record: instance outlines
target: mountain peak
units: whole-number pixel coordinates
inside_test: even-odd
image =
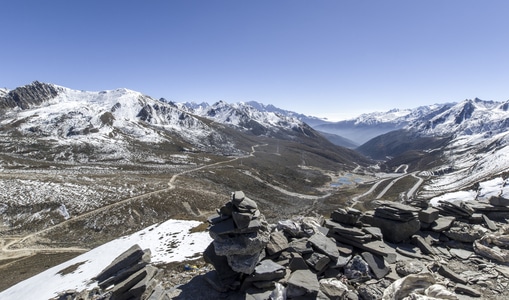
[[[23,110],[30,108],[30,107],[39,105],[46,101],[50,100],[57,96],[62,89],[61,87],[58,87],[52,84],[42,83],[38,81],[35,81],[29,84],[15,89],[3,95],[0,99],[0,109],[11,108],[17,107]]]

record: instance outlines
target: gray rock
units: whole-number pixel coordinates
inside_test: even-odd
[[[417,218],[419,213],[420,209],[407,205],[395,202],[387,201],[378,201],[380,206],[375,209],[374,216],[377,217],[396,221],[407,222]]]
[[[318,272],[322,272],[327,266],[330,261],[331,261],[330,258],[326,255],[315,252],[314,252],[306,259],[306,263]]]
[[[253,215],[251,213],[247,213],[235,212],[235,210],[232,214],[232,217],[234,221],[237,228],[242,228],[240,229],[246,228],[248,227],[252,219]]]
[[[453,271],[449,268],[445,266],[441,266],[438,271],[439,274],[453,281],[458,283],[465,284],[467,283],[467,280],[465,278]]]
[[[325,279],[321,279],[319,282],[320,286],[320,290],[328,297],[331,299],[343,299],[343,296],[347,294],[349,291],[348,287],[342,282],[339,280],[335,278],[327,278]]]
[[[496,224],[492,220],[488,218],[489,217],[483,214],[482,217],[484,222],[488,228],[489,229],[493,231],[499,230]]]
[[[116,275],[124,270],[129,269],[140,262],[142,258],[145,253],[140,247],[140,246],[136,244],[124,252],[116,258],[104,269],[94,278],[99,282],[101,282],[111,277]]]
[[[449,230],[442,232],[449,238],[460,242],[464,242],[471,243],[478,239],[479,239],[485,235],[488,230],[479,225],[473,225],[466,223],[456,221],[453,225]]]
[[[473,254],[474,256],[474,252],[462,249],[453,248],[449,250],[450,254],[451,254],[461,259],[465,260],[469,259]]]
[[[415,218],[405,222],[372,216],[366,214],[360,219],[363,223],[380,228],[382,232],[384,239],[391,242],[398,243],[410,238],[413,235],[420,230],[420,221]]]
[[[302,270],[308,270],[309,268],[306,262],[302,256],[300,254],[296,253],[292,253],[292,257],[290,260],[289,266],[288,266],[291,271]]]
[[[411,274],[417,274],[423,271],[425,267],[423,263],[418,260],[402,260],[397,262],[396,263],[395,269],[397,273],[397,274],[403,277],[404,277]]]
[[[335,261],[337,260],[339,256],[339,252],[336,245],[336,242],[327,237],[320,233],[315,233],[315,234],[311,236],[308,240],[308,242],[312,245],[315,250],[326,255],[331,259]]]
[[[330,266],[332,268],[341,268],[348,264],[352,257],[352,255],[345,256],[341,255],[340,255],[337,260],[336,263]]]
[[[361,214],[363,214],[359,211],[351,208],[343,209],[340,208],[332,212],[331,217],[331,219],[335,221],[336,222],[351,225],[356,225],[358,221]]]
[[[265,251],[260,251],[250,255],[230,255],[226,256],[228,263],[232,270],[239,273],[250,274],[254,272],[256,266],[265,256]]]
[[[233,204],[237,206],[240,202],[244,200],[245,196],[244,192],[242,191],[236,191],[232,193],[232,198],[231,200]]]
[[[256,209],[257,211],[258,209],[256,202],[247,197],[245,197],[241,202],[237,204],[235,202],[234,205],[237,209],[240,212],[244,212],[255,213]]]
[[[362,230],[367,233],[374,237],[374,238],[378,240],[382,240],[383,239],[383,235],[381,229],[377,227],[363,227]]]
[[[431,223],[438,219],[439,217],[439,210],[432,207],[428,207],[428,208],[422,210],[418,212],[419,220],[422,222],[427,223]]]
[[[383,293],[386,288],[390,285],[390,281],[387,280],[387,279],[383,279],[378,281],[372,280],[371,280],[359,286],[358,290],[360,298],[364,300],[378,300],[382,299]]]
[[[430,254],[434,255],[436,254],[434,249],[428,244],[424,238],[418,235],[414,235],[413,237],[412,235],[412,241],[414,244],[418,246],[422,253],[426,254]]]
[[[282,266],[270,260],[262,260],[255,268],[253,275],[253,281],[263,281],[276,280],[285,277],[285,268]]]
[[[127,279],[116,285],[111,290],[111,299],[119,300],[126,299],[136,298],[140,298],[143,293],[146,289],[150,282],[158,273],[158,269],[149,265],[144,268],[133,274],[127,278]],[[154,285],[152,289],[156,286]]]
[[[313,250],[310,243],[308,242],[308,238],[300,238],[302,239],[297,239],[290,241],[288,246],[288,250],[300,253],[301,255],[304,254],[311,253],[314,251]]]
[[[289,298],[301,296],[305,296],[304,295],[312,297],[313,295],[317,295],[320,288],[319,282],[318,281],[317,276],[308,270],[297,270],[292,272],[288,281],[287,291],[287,295]]]
[[[375,278],[380,279],[386,276],[390,271],[391,270],[389,266],[387,265],[382,257],[375,255],[369,252],[363,252],[361,255],[370,268],[375,277]]]
[[[452,225],[456,218],[453,216],[447,216],[445,217],[440,217],[431,224],[431,228],[430,229],[436,232],[442,232],[449,229]]]
[[[502,197],[493,196],[489,199],[489,203],[494,206],[509,206],[509,200],[508,198]]]
[[[473,288],[467,286],[463,284],[457,284],[454,289],[456,293],[468,295],[474,297],[480,297],[482,296],[481,292],[480,292]]]
[[[221,235],[216,237],[213,242],[216,254],[224,256],[235,255],[251,255],[260,252],[266,246],[270,239],[270,235],[268,231],[261,231],[256,232],[236,235],[230,237]]]
[[[238,275],[230,266],[226,257],[217,255],[214,248],[214,244],[212,242],[206,249],[203,254],[205,262],[209,263],[213,265],[216,272],[216,274],[209,274],[207,278],[212,287],[221,292],[221,291],[226,289],[226,287],[230,285],[237,279]]]
[[[275,231],[270,234],[270,239],[267,245],[266,246],[266,250],[268,255],[273,255],[281,252],[289,247],[289,245],[288,241],[286,237],[282,231]]]
[[[351,280],[359,280],[370,279],[371,277],[369,273],[369,266],[366,261],[363,260],[360,255],[355,255],[350,261],[344,268],[344,273],[347,278]]]

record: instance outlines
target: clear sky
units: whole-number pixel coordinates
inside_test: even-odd
[[[364,112],[385,111],[394,108],[408,108],[437,103],[461,101],[468,98],[502,101],[509,100],[509,0],[493,0],[371,0],[151,0],[147,1],[117,0],[13,0],[1,2],[0,29],[0,87],[11,89],[38,80],[80,90],[98,91],[123,87],[135,90],[156,98],[164,98],[178,102],[255,101],[306,114],[337,119],[352,117]]]

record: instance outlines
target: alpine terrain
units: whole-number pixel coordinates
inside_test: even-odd
[[[132,90],[82,91],[36,81],[12,90],[0,89],[0,274],[0,299],[212,299],[234,297],[245,299],[430,299],[507,299],[509,251],[506,228],[509,215],[508,175],[509,163],[509,104],[478,99],[360,115],[357,119],[334,123],[255,102],[178,103],[151,97]]]

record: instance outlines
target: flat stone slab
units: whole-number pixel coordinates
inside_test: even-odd
[[[266,247],[267,254],[269,255],[273,255],[287,249],[289,245],[288,241],[286,237],[282,231],[274,231],[276,232],[272,232],[270,236],[270,240]]]
[[[474,255],[474,252],[462,249],[453,248],[448,251],[451,253],[451,254],[461,259],[466,260],[469,258],[473,255]]]
[[[319,282],[316,275],[309,270],[295,270],[290,276],[288,283],[287,292],[287,296],[291,297],[302,296],[308,294],[317,294],[320,288]]]
[[[449,268],[445,266],[441,266],[438,271],[439,274],[455,282],[462,284],[466,284],[467,282],[467,280],[465,278],[453,271]]]
[[[253,281],[266,281],[279,279],[284,277],[285,273],[285,267],[282,266],[276,263],[271,260],[265,260],[261,261],[255,268],[253,276]]]
[[[419,212],[418,214],[420,222],[431,223],[438,219],[439,217],[439,210],[432,207],[429,207],[425,209],[420,211]]]
[[[442,232],[450,228],[455,220],[456,218],[453,216],[444,216],[446,217],[441,217],[436,220],[431,224],[431,228],[430,229],[436,232]]]
[[[339,252],[336,245],[335,241],[334,241],[320,233],[316,233],[308,239],[308,242],[312,244],[312,245],[317,251],[322,253],[326,255],[330,258],[335,261],[337,260],[339,256]]]
[[[387,265],[382,257],[375,255],[369,252],[364,252],[360,255],[362,255],[363,259],[367,262],[373,273],[375,277],[375,278],[380,279],[386,276],[391,270],[389,266]]]

